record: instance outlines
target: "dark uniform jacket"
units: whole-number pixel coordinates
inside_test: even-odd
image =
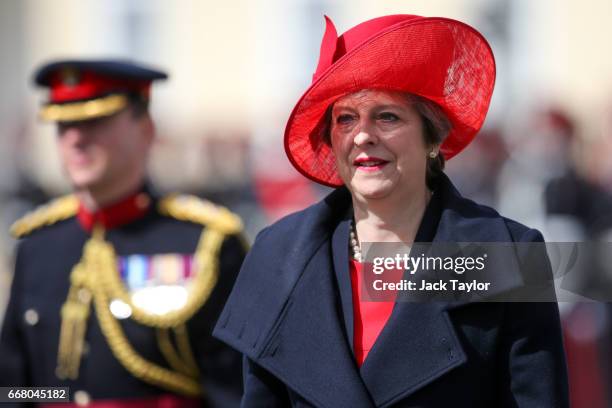
[[[345,188],[339,188],[319,203],[301,212],[289,216],[261,232],[245,261],[235,286],[215,328],[214,335],[245,354],[243,407],[326,407],[330,408],[409,407],[463,407],[467,408],[516,407],[548,408],[568,406],[566,371],[557,303],[396,303],[392,314],[362,366],[358,369],[353,352],[353,316],[349,270],[348,220],[351,212],[351,196]],[[501,216],[493,210],[463,198],[444,175],[440,181],[426,210],[415,241],[466,242],[542,241],[540,233]]]
[[[71,396],[82,389],[93,400],[103,399],[148,398],[172,392],[137,378],[120,363],[111,350],[98,322],[93,303],[88,317],[83,355],[77,379],[61,380],[56,374],[61,321],[60,310],[66,300],[70,285],[71,271],[82,257],[84,245],[90,236],[73,216],[33,231],[19,242],[13,285],[0,339],[0,386],[37,386],[70,387]],[[213,326],[231,289],[245,253],[244,243],[235,232],[226,236],[214,260],[218,267],[218,281],[204,304],[186,323],[194,359],[200,371],[201,384],[206,406],[237,406],[241,393],[241,355],[211,336]],[[112,244],[119,259],[135,254],[144,258],[165,254],[176,256],[193,254],[203,232],[213,227],[217,216],[215,206],[202,203],[199,213],[201,223],[160,213],[156,200],[146,215],[142,218],[106,231],[105,239]],[[141,358],[167,369],[169,364],[161,354],[157,339],[156,328],[137,323],[130,318],[118,321],[130,345]],[[187,198],[192,207],[196,198]]]

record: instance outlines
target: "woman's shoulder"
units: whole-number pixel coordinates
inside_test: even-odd
[[[461,195],[447,178],[442,182],[443,204],[440,219],[440,229],[447,229],[456,241],[489,242],[543,242],[542,234],[537,230],[504,216],[493,208],[476,202]]]
[[[539,230],[530,227],[516,220],[504,216],[492,207],[480,204],[468,199],[465,200],[472,202],[471,205],[478,207],[478,211],[483,215],[482,223],[487,224],[487,218],[492,216],[501,219],[508,231],[514,242],[543,241],[543,237]]]
[[[308,219],[312,218],[313,212],[317,212],[315,208],[318,204],[314,204],[306,208],[286,215],[265,227],[257,234],[256,240],[268,240],[282,238],[288,234],[295,233],[296,229],[308,224]]]
[[[274,326],[276,320],[284,308],[293,289],[305,268],[332,233],[330,226],[337,219],[338,207],[335,195],[339,192],[334,192],[323,200],[305,209],[287,216],[260,231],[245,260],[227,303],[214,331],[214,335],[247,354],[255,356],[258,349],[252,345],[262,346],[261,340]]]
[[[296,241],[299,238],[307,239],[319,237],[323,238],[331,233],[333,227],[346,212],[351,203],[350,194],[346,188],[338,188],[319,201],[299,211],[287,215],[261,230],[258,234],[255,241],[261,244],[289,244]]]

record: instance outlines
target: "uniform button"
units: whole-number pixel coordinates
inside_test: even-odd
[[[24,314],[24,319],[27,324],[31,326],[35,326],[39,321],[39,316],[38,312],[34,309],[28,309]]]
[[[79,390],[74,393],[74,401],[77,406],[80,406],[85,407],[89,405],[91,401],[91,397],[90,396],[87,392],[82,390]]]
[[[89,354],[90,350],[90,346],[88,342],[84,342],[83,345],[82,352],[82,356],[87,356]]]

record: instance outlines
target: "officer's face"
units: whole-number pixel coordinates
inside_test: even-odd
[[[58,148],[64,168],[73,185],[77,189],[104,190],[135,179],[141,179],[144,175],[146,160],[153,136],[153,127],[150,117],[146,114],[136,118],[130,109],[126,109],[112,116],[80,122],[62,123],[58,124]]]

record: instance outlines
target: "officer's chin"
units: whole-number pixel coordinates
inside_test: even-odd
[[[98,172],[90,170],[82,171],[84,170],[73,171],[75,170],[68,170],[68,176],[74,189],[78,191],[89,190],[94,190],[98,187],[103,183],[103,176]]]

